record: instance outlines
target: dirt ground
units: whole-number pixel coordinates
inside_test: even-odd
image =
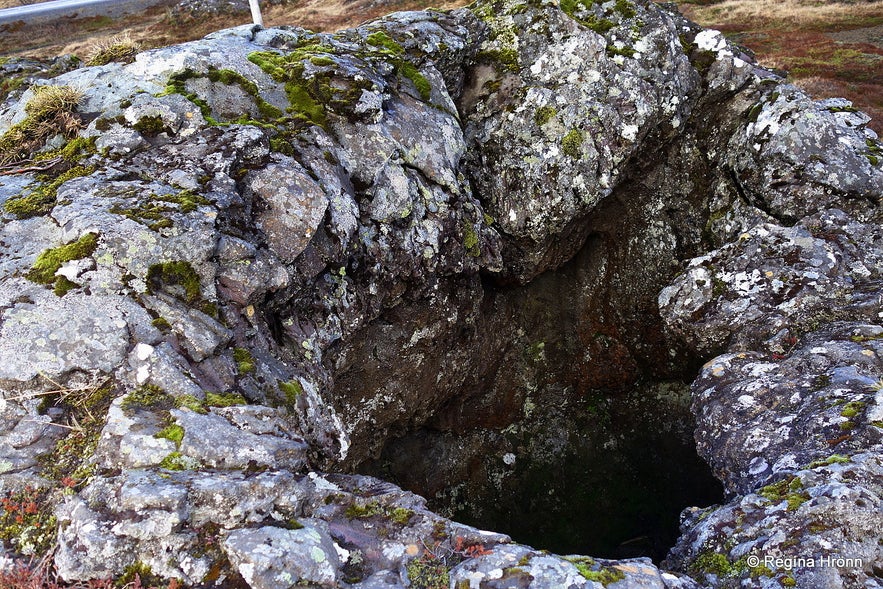
[[[762,65],[790,72],[789,80],[818,98],[841,96],[847,98],[873,118],[870,127],[883,136],[883,0],[829,2],[810,0],[679,0],[679,9],[700,24],[718,29],[754,53]],[[117,20],[101,17],[74,20],[64,19],[50,25],[29,26],[9,25],[0,26],[0,56],[29,56],[45,58],[70,53],[83,57],[88,55],[97,42],[125,32],[146,49],[199,38],[215,30],[250,22],[249,14],[205,16],[184,15],[170,7],[155,7],[140,14]],[[264,7],[264,21],[267,26],[294,25],[317,31],[332,31],[353,26],[393,11],[431,7],[446,9],[466,5],[464,0],[442,2],[430,0],[296,0],[292,3]],[[0,0],[0,6],[21,4],[24,0]]]

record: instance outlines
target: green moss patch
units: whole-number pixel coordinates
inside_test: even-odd
[[[130,206],[119,203],[116,203],[110,207],[109,212],[121,215],[148,227],[153,230],[158,231],[163,228],[171,227],[173,223],[171,216],[174,213],[191,213],[201,206],[211,204],[206,198],[189,190],[184,190],[173,194],[152,194],[148,197]]]
[[[561,139],[561,146],[564,154],[574,159],[580,159],[582,156],[582,145],[584,140],[581,132],[576,129],[572,129]]]
[[[400,44],[394,40],[384,31],[376,31],[369,34],[366,39],[368,44],[386,51],[393,55],[400,55],[404,54],[404,50]]]
[[[803,485],[801,479],[793,475],[774,483],[761,488],[757,493],[773,503],[780,503],[786,500],[788,511],[793,511],[797,509],[804,503],[810,499],[809,494],[803,490]]]
[[[623,580],[626,577],[622,570],[612,567],[600,566],[592,559],[588,557],[569,557],[565,559],[574,564],[582,576],[588,580],[601,583],[605,587],[610,584]]]
[[[617,25],[607,18],[600,17],[592,11],[595,4],[594,0],[561,0],[560,5],[561,9],[573,20],[595,32],[604,35]]]
[[[147,587],[161,587],[165,585],[165,580],[154,574],[150,566],[140,561],[137,561],[130,565],[126,566],[122,574],[114,583],[114,586],[121,589],[128,586]]]
[[[148,269],[146,280],[149,293],[165,292],[179,299],[188,305],[201,311],[213,317],[217,317],[218,310],[214,304],[203,299],[201,295],[200,278],[189,262],[185,261],[172,261],[151,265]]]
[[[210,81],[227,85],[237,85],[253,99],[263,120],[274,120],[283,116],[282,111],[262,98],[260,94],[259,89],[255,83],[234,70],[210,68],[207,75]]]
[[[166,456],[160,463],[159,467],[167,470],[178,471],[189,470],[199,467],[199,461],[184,455],[179,452],[175,451]]]
[[[46,175],[37,176],[37,180],[42,183],[38,185],[32,191],[26,195],[11,198],[4,203],[4,210],[20,219],[49,214],[57,202],[57,192],[60,186],[71,179],[91,175],[95,170],[96,166],[75,166],[53,178]]]
[[[175,399],[158,386],[151,384],[146,384],[139,386],[125,397],[121,404],[121,408],[126,411],[131,411],[144,409],[149,410],[169,410],[175,406]]]
[[[280,382],[278,386],[280,391],[284,396],[285,400],[284,404],[290,411],[294,411],[297,406],[297,400],[303,392],[303,388],[299,381],[295,380],[284,382]]]
[[[536,125],[540,127],[544,125],[557,115],[557,111],[554,107],[548,106],[542,106],[537,109],[534,116],[534,121]]]
[[[34,95],[25,106],[26,118],[13,126],[0,137],[0,166],[14,164],[30,159],[46,142],[51,137],[60,134],[66,137],[73,137],[81,127],[80,119],[75,113],[78,105],[83,96],[81,92],[69,86],[48,85],[33,87]]]
[[[355,502],[349,505],[343,514],[350,519],[366,519],[371,517],[380,515],[384,513],[384,508],[378,501],[372,501],[363,505]]]
[[[206,392],[205,405],[211,407],[226,407],[243,405],[247,405],[247,401],[242,395],[235,393],[220,393]]]
[[[370,81],[360,76],[346,77],[337,69],[335,56],[342,50],[324,42],[305,41],[292,52],[285,54],[268,51],[254,52],[247,57],[276,81],[284,84],[289,103],[288,114],[305,124],[327,127],[329,112],[348,117],[356,116],[354,109],[364,91],[374,87]],[[368,48],[355,54],[359,58],[366,61],[381,60],[392,65],[396,75],[411,82],[421,99],[429,100],[431,93],[431,84],[415,65],[406,59],[404,48],[384,31],[374,31],[365,38]]]
[[[834,454],[825,459],[816,460],[810,463],[807,467],[809,469],[820,468],[818,467],[833,465],[831,464],[847,463],[851,460],[847,455]]]
[[[449,570],[443,561],[430,555],[424,555],[409,562],[406,567],[407,576],[410,582],[410,586],[415,589],[448,589],[450,582]]]
[[[66,263],[91,256],[97,247],[99,235],[94,233],[87,233],[78,240],[62,246],[46,250],[39,254],[30,271],[26,274],[26,278],[39,284],[48,285],[54,285],[54,291],[58,296],[62,296],[70,290],[78,286],[63,276],[55,277],[56,272]]]
[[[205,414],[208,412],[205,406],[204,402],[189,394],[184,394],[175,398],[175,406],[179,408],[187,408],[199,414]]]
[[[248,374],[254,372],[256,367],[255,361],[249,350],[245,348],[238,347],[233,349],[233,358],[236,363],[238,372],[242,375]]]
[[[399,507],[393,509],[388,512],[389,518],[396,523],[403,526],[408,524],[411,518],[415,515],[414,511],[406,508]]]
[[[841,411],[840,415],[849,419],[851,419],[859,415],[859,414],[864,408],[866,404],[865,402],[857,401],[853,401],[846,404]]]
[[[159,438],[168,439],[174,442],[179,447],[185,432],[184,428],[174,423],[167,426],[155,434],[154,437]]]
[[[704,576],[713,575],[720,579],[733,578],[748,574],[751,578],[764,577],[771,577],[775,574],[767,566],[756,566],[752,567],[748,565],[749,556],[745,555],[732,563],[725,554],[711,551],[705,551],[700,553],[689,567],[691,574]]]

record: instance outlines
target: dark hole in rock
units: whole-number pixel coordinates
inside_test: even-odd
[[[668,382],[636,386],[632,392],[606,398],[597,391],[562,404],[554,411],[537,411],[529,420],[501,431],[483,430],[455,433],[422,428],[387,443],[379,458],[363,465],[360,471],[383,477],[428,498],[431,507],[463,523],[511,535],[516,541],[561,554],[583,554],[606,558],[650,557],[658,564],[678,537],[679,515],[685,507],[718,504],[723,498],[723,488],[696,453],[692,435],[692,420],[687,412],[688,390],[685,384]]]
[[[622,189],[623,198],[609,198],[590,219],[563,231],[555,246],[566,262],[530,279],[526,284],[489,280],[440,288],[433,303],[404,303],[363,332],[357,343],[335,357],[335,393],[340,414],[363,415],[375,404],[383,408],[363,418],[353,437],[369,442],[352,446],[371,449],[352,459],[351,468],[394,482],[427,498],[431,508],[466,524],[511,535],[516,541],[558,553],[613,558],[648,556],[659,563],[676,541],[681,510],[691,506],[705,507],[723,501],[722,487],[696,453],[689,387],[702,361],[671,342],[664,333],[656,297],[680,268],[677,262],[701,242],[701,233],[688,228],[703,226],[689,203],[669,214],[668,227],[649,235],[650,220],[640,202],[658,197],[636,180]]]
[[[662,333],[655,297],[672,270],[650,257],[622,262],[621,236],[614,241],[603,232],[589,236],[581,250],[565,265],[522,286],[496,286],[485,281],[473,297],[481,308],[467,333],[438,331],[428,344],[409,346],[407,338],[435,321],[425,313],[391,337],[379,328],[366,336],[375,348],[387,350],[390,360],[374,375],[357,362],[364,354],[353,354],[351,368],[338,372],[338,390],[364,396],[367,384],[377,380],[380,391],[390,397],[415,395],[413,405],[447,387],[446,397],[428,417],[392,424],[381,445],[356,468],[361,472],[385,478],[427,498],[431,508],[462,522],[511,535],[516,541],[554,552],[612,558],[648,556],[659,563],[677,538],[680,512],[688,506],[708,506],[722,501],[722,487],[695,451],[689,385],[698,370],[698,359],[673,351]],[[399,317],[420,316],[416,307],[399,309]]]

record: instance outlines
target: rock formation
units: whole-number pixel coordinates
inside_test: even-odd
[[[813,101],[714,31],[702,30],[665,5],[636,1],[501,1],[458,10],[398,13],[337,34],[317,34],[297,28],[236,27],[188,44],[142,52],[133,63],[76,68],[11,95],[0,112],[4,165],[0,254],[1,535],[8,558],[54,550],[55,567],[68,582],[140,574],[200,587],[483,587],[879,587],[883,581],[883,458],[883,329],[881,211],[883,153],[864,116],[844,100]],[[636,496],[657,493],[659,480],[684,492],[687,457],[661,469],[665,457],[690,447],[694,426],[696,446],[727,493],[720,505],[685,510],[678,540],[658,569],[648,558],[611,560],[549,554],[441,516],[419,496],[364,473],[384,474],[427,496],[439,512],[485,515],[513,500],[553,499],[526,527],[589,520],[585,528],[622,540],[596,512],[557,508],[575,494],[605,513],[629,510]],[[9,138],[33,136],[58,115],[69,125],[31,148]],[[60,87],[83,94],[48,114],[38,105]],[[643,482],[604,487],[614,471]],[[818,566],[822,557],[854,558],[847,566]],[[814,557],[818,563],[769,561],[775,557]],[[637,456],[652,466],[636,473]]]

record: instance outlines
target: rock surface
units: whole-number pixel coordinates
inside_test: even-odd
[[[269,588],[301,585],[333,587],[880,587],[883,412],[881,144],[845,101],[813,102],[714,31],[703,31],[664,6],[643,2],[542,2],[478,3],[467,10],[399,13],[332,36],[293,28],[238,27],[183,45],[144,52],[132,63],[74,69],[42,83],[80,88],[78,138],[51,138],[43,152],[0,178],[3,212],[0,266],[0,491],[5,497],[1,535],[8,555],[44,553],[57,533],[56,568],[66,581],[112,578],[138,571],[196,586]],[[555,499],[573,493],[562,466],[577,464],[580,492],[642,455],[656,464],[668,444],[686,448],[695,423],[697,448],[727,492],[724,505],[686,510],[679,539],[660,569],[645,558],[611,560],[552,555],[440,516],[419,496],[353,470],[388,472],[443,506],[501,505],[534,482]],[[14,91],[0,110],[0,133],[27,122],[35,90]],[[589,498],[607,511],[627,510],[624,491],[612,486]],[[855,559],[842,567],[766,560],[766,556]],[[539,514],[541,520],[595,518],[561,509]]]

